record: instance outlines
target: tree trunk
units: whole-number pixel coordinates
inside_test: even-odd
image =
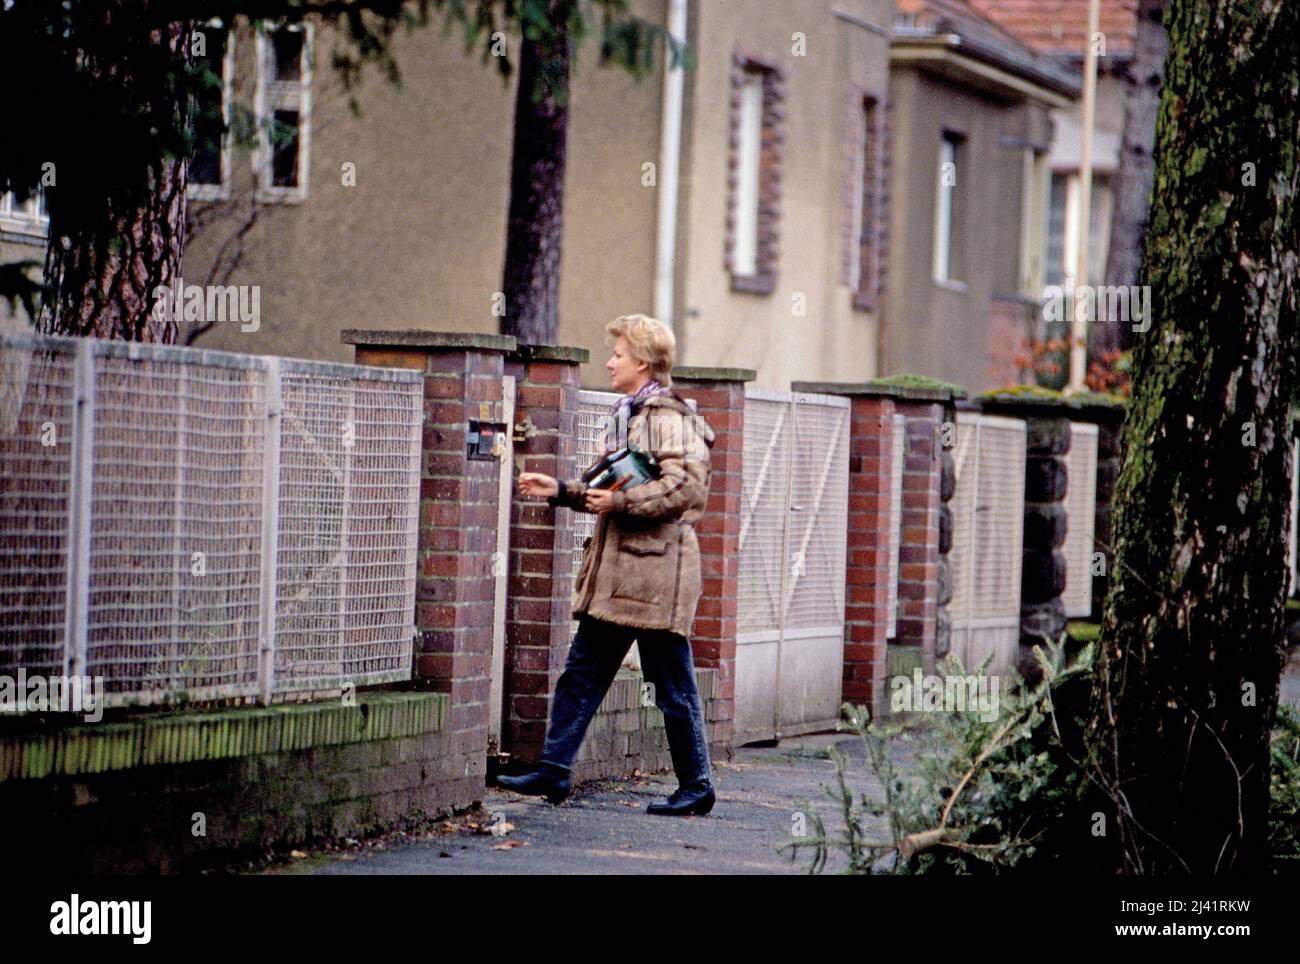
[[[551,0],[548,16],[556,31],[550,38],[523,39],[516,104],[503,290],[505,302],[500,332],[516,337],[521,343],[556,344],[558,329],[558,299],[561,256],[570,69],[569,37],[567,28],[572,0]],[[533,101],[534,86],[543,85],[541,100]]]
[[[52,209],[45,275],[52,294],[42,309],[37,329],[44,333],[132,341],[173,343],[177,333],[176,321],[154,319],[154,290],[159,286],[173,286],[179,277],[184,248],[187,204],[188,160],[160,158],[149,202],[129,214],[116,216],[99,227],[65,229]],[[185,21],[169,25],[166,38],[157,37],[172,53],[188,59],[193,25]],[[113,77],[113,83],[129,83],[133,75],[130,63],[100,64],[100,72]],[[96,145],[96,149],[111,150],[111,145]]]
[[[1167,20],[1170,42],[1156,138],[1156,180],[1140,275],[1152,285],[1152,328],[1134,339],[1134,385],[1115,500],[1116,555],[1104,619],[1094,735],[1114,796],[1118,870],[1146,874],[1258,872],[1266,862],[1269,750],[1283,656],[1283,614],[1289,505],[1288,406],[1295,374],[1297,219],[1296,212],[1300,5],[1280,0],[1172,0]]]
[[[1169,0],[1139,0],[1135,44],[1134,59],[1128,70],[1125,115],[1116,181],[1109,248],[1105,273],[1106,285],[1137,285],[1142,246],[1154,175],[1153,148],[1168,37],[1163,21]],[[1131,326],[1110,321],[1095,324],[1090,356],[1096,358],[1109,351],[1132,348],[1133,334]]]

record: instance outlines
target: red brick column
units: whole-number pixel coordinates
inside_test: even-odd
[[[718,435],[711,451],[711,477],[709,501],[705,514],[695,525],[701,552],[702,592],[691,637],[696,666],[717,669],[718,687],[714,699],[708,701],[704,710],[709,724],[711,753],[731,759],[734,723],[739,547],[743,469],[745,383],[756,379],[756,371],[742,369],[678,367],[673,370],[673,387],[685,398],[696,401],[698,411]]]
[[[905,417],[906,454],[904,459],[898,596],[899,600],[896,645],[916,649],[926,673],[934,671],[938,605],[939,525],[942,458],[940,434],[944,418],[944,405],[938,401],[900,398],[895,401],[896,411]]]
[[[552,508],[544,500],[516,498],[512,503],[505,673],[503,744],[513,760],[538,761],[541,755],[548,720],[549,698],[563,669],[570,638],[573,585],[573,513]],[[516,471],[541,472],[563,480],[574,478],[583,467],[576,465],[574,427],[580,384],[580,365],[588,360],[589,352],[583,348],[523,344],[505,358],[505,372],[516,377],[516,438],[515,449]]]
[[[842,700],[868,706],[874,719],[884,714],[887,707],[887,663],[890,544],[894,401],[889,397],[856,396],[852,398],[847,533],[845,634]]]
[[[503,355],[516,349],[514,337],[454,332],[344,330],[343,342],[355,345],[357,364],[410,368],[425,373],[425,396],[416,603],[417,645],[414,676],[421,684],[450,695],[451,756],[444,775],[458,797],[480,798],[485,782],[493,627],[494,578],[491,573],[497,537],[498,462],[468,459],[466,441],[469,419],[487,417],[502,422]]]

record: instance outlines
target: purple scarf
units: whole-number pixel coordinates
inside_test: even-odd
[[[637,399],[658,395],[671,394],[670,390],[652,378],[634,393],[622,396],[613,405],[610,412],[610,427],[613,431],[606,431],[606,452],[611,452],[626,446],[627,424],[632,406]]]

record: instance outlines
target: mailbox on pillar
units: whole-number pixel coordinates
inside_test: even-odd
[[[492,461],[501,459],[507,451],[507,424],[500,420],[500,413],[496,404],[489,402],[479,402],[479,419],[469,419],[466,439],[467,445],[467,455],[470,460]]]
[[[469,460],[498,460],[504,455],[506,448],[506,423],[472,419],[469,423],[469,429],[467,433],[467,452]]]

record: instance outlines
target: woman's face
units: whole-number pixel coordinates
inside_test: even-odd
[[[610,358],[606,363],[606,367],[610,374],[612,386],[615,390],[628,394],[636,390],[645,379],[648,366],[646,362],[637,359],[631,354],[625,335],[619,335]]]

